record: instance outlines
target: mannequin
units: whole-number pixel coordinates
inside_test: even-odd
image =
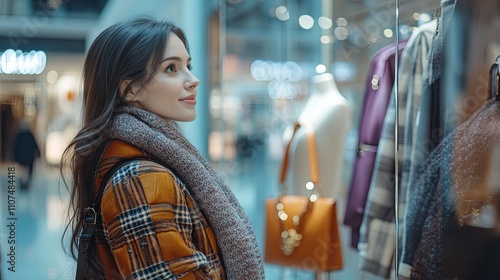
[[[337,199],[342,188],[342,167],[344,163],[345,138],[351,123],[351,110],[347,101],[338,90],[333,75],[329,73],[315,75],[311,80],[311,94],[299,115],[297,121],[301,123],[302,127],[298,129],[290,146],[289,154],[288,177],[285,183],[286,187],[285,194],[309,196],[310,192],[304,187],[310,180],[309,157],[306,131],[308,127],[313,127],[315,134],[319,172],[320,197],[329,197]],[[284,132],[284,143],[289,143],[295,124],[291,124]],[[315,272],[315,279],[330,279],[330,273],[324,272]]]
[[[320,175],[320,181],[321,195],[325,197],[334,197],[340,189],[342,178],[342,170],[345,146],[344,145],[347,132],[351,122],[351,112],[347,101],[341,94],[336,85],[333,75],[329,73],[313,76],[312,81],[311,94],[297,120],[306,125],[311,125],[314,129],[316,137]],[[298,195],[308,195],[305,185],[310,179],[305,129],[301,128],[297,133],[290,148],[291,163],[290,167],[289,192]]]

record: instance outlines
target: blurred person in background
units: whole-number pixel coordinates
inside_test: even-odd
[[[23,170],[27,175],[20,178],[20,188],[22,192],[27,192],[31,184],[35,161],[40,155],[40,152],[37,143],[27,120],[23,118],[20,120],[19,127],[15,135],[14,139],[13,148],[12,147],[13,153],[12,154],[14,162],[20,165]]]
[[[75,258],[83,223],[82,211],[94,203],[100,204],[102,209],[87,254],[84,273],[87,279],[264,279],[263,263],[253,228],[235,196],[199,152],[181,133],[175,122],[180,121],[186,122],[195,120],[198,79],[191,73],[191,59],[186,38],[182,30],[171,22],[142,17],[115,24],[104,31],[95,39],[88,52],[84,67],[84,106],[83,126],[64,153],[63,158],[69,161],[72,178],[70,211],[73,215],[66,229],[71,235],[71,254]],[[101,201],[95,201],[102,178],[112,167],[127,160],[106,184]]]

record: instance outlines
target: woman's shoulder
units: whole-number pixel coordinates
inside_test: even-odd
[[[98,170],[98,178],[103,178],[106,173],[110,172],[115,166],[119,165],[121,167],[118,170],[114,171],[110,181],[119,182],[131,177],[147,178],[152,177],[164,178],[179,182],[180,181],[170,169],[157,161],[152,159],[151,155],[147,154],[137,147],[132,144],[120,140],[114,139],[109,141],[101,159]],[[101,180],[97,180],[98,185]],[[108,181],[106,186],[110,186]]]
[[[116,171],[111,178],[119,177],[127,175],[128,176],[145,174],[152,175],[161,175],[166,172],[170,174],[171,176],[175,176],[171,170],[162,164],[154,160],[149,159],[145,158],[129,158],[127,159],[122,159],[122,163],[120,167]]]
[[[171,170],[159,163],[146,159],[135,159],[127,162],[117,169],[106,184],[102,200],[103,215],[107,216],[106,221],[122,212],[135,208],[160,204],[177,205],[185,203],[185,195],[184,186],[180,180]]]

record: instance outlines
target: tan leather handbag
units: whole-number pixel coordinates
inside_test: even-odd
[[[281,167],[280,177],[281,195],[277,198],[270,198],[266,200],[266,234],[264,259],[266,263],[314,271],[329,271],[343,269],[342,251],[337,220],[336,203],[334,199],[320,197],[319,179],[319,171],[315,135],[312,127],[296,123],[292,136],[286,147]],[[306,129],[309,159],[310,181],[305,185],[311,194],[307,196],[284,195],[285,189],[284,185],[288,166],[290,146],[296,133],[301,128]]]

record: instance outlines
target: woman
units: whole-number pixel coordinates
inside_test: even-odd
[[[65,157],[70,159],[73,181],[71,200],[71,211],[75,211],[71,220],[72,236],[71,252],[74,257],[82,227],[82,210],[94,202],[102,178],[114,165],[127,159],[134,159],[118,169],[107,183],[101,201],[101,216],[88,253],[89,259],[85,272],[89,279],[211,279],[264,279],[263,265],[253,229],[233,194],[207,162],[176,128],[175,121],[193,121],[196,116],[195,105],[199,81],[191,72],[191,60],[186,39],[181,29],[169,22],[145,18],[140,18],[115,24],[101,33],[89,49],[84,68],[84,105],[83,127],[66,150]]]

